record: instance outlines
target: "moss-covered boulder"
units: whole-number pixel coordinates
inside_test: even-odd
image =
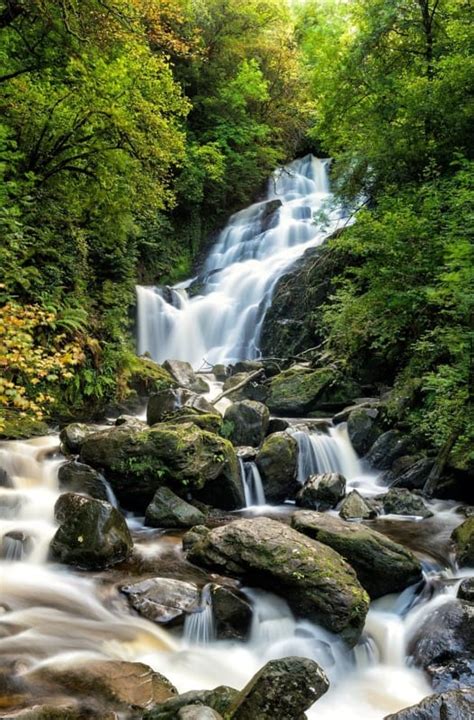
[[[257,455],[256,461],[263,483],[266,500],[270,502],[280,502],[293,496],[299,486],[297,481],[298,447],[296,440],[287,432],[278,432],[270,435],[265,439]]]
[[[209,568],[242,578],[246,582],[266,588],[285,597],[296,614],[320,624],[332,631],[340,634],[351,645],[355,644],[360,636],[368,608],[368,596],[359,583],[353,570],[334,549],[311,539],[282,523],[266,518],[255,518],[235,521],[225,526],[210,530],[202,526],[194,528],[186,534],[183,542],[189,560]]]
[[[198,393],[205,393],[209,392],[209,387],[203,378],[196,375],[190,363],[186,361],[172,359],[164,361],[163,368],[172,376],[179,386],[187,388]]]
[[[40,436],[47,435],[49,431],[47,424],[31,415],[21,415],[16,411],[10,411],[3,408],[0,412],[0,440],[15,440],[28,439],[34,436]]]
[[[242,400],[244,401],[234,403],[227,408],[224,415],[224,421],[230,424],[230,439],[234,445],[241,446],[259,446],[265,437],[269,423],[270,415],[268,408],[262,403],[251,400]]]
[[[460,565],[474,567],[474,517],[469,517],[453,531],[452,536],[456,546],[456,556]]]
[[[81,449],[81,461],[104,471],[117,496],[124,505],[144,510],[151,501],[157,489],[162,486],[170,486],[179,496],[185,492],[203,501],[223,509],[234,509],[244,506],[244,498],[236,454],[230,442],[214,434],[201,429],[194,423],[161,423],[142,431],[122,426],[98,432],[88,437]]]
[[[346,482],[345,477],[338,473],[327,473],[323,474],[315,475],[310,476],[296,496],[296,504],[305,508],[317,510],[327,510],[336,506],[341,499],[345,497]]]
[[[183,412],[196,415],[201,414],[216,414],[215,408],[202,396],[187,389],[179,388],[166,388],[150,396],[147,406],[147,424],[152,425],[169,420],[174,416],[176,416]]]
[[[50,554],[52,559],[64,563],[90,569],[99,569],[113,565],[126,559],[133,547],[133,542],[125,520],[119,511],[107,502],[89,498],[75,493],[64,493],[57,501],[55,507],[55,519],[60,525],[50,544]]]
[[[352,490],[345,498],[340,506],[339,513],[344,520],[352,520],[369,519],[375,517],[377,513],[372,505],[367,502],[360,494],[357,490]]]
[[[145,518],[145,524],[149,526],[161,528],[188,528],[205,522],[205,516],[202,512],[179,497],[167,487],[161,487],[157,489],[152,501],[146,509]]]
[[[61,446],[64,453],[67,454],[76,454],[80,452],[80,448],[87,437],[91,434],[96,431],[96,427],[81,423],[71,423],[61,429],[60,436]]]
[[[220,686],[211,690],[198,690],[186,692],[168,700],[156,707],[145,712],[143,716],[143,720],[176,720],[180,718],[179,712],[183,708],[187,708],[191,705],[198,707],[209,707],[224,717],[229,718],[228,711],[239,694],[237,690],[227,686]]]
[[[335,380],[335,372],[330,368],[312,370],[308,367],[294,366],[273,377],[270,384],[270,391],[267,400],[267,404],[271,411],[278,414],[303,415],[315,407],[317,401],[327,386]]]
[[[417,516],[423,518],[428,518],[434,515],[425,504],[422,498],[418,495],[405,488],[392,488],[382,497],[383,509],[386,514]]]
[[[399,592],[422,578],[421,564],[411,552],[383,535],[361,524],[348,523],[327,514],[309,511],[298,511],[293,515],[292,526],[298,531],[334,549],[354,568],[360,582],[373,599],[389,593]]]
[[[129,355],[126,359],[126,362],[120,372],[120,381],[128,393],[134,393],[140,397],[144,397],[167,388],[175,387],[177,383],[167,370],[149,358],[142,356]]]
[[[229,714],[232,720],[298,720],[304,717],[304,712],[320,698],[329,689],[329,682],[324,672],[317,663],[310,659],[302,657],[286,657],[269,661],[250,681],[239,694],[234,705],[230,709]]]
[[[263,369],[250,372],[237,372],[226,379],[223,386],[223,391],[228,393],[228,398],[234,401],[244,400],[247,399],[265,403],[269,392],[267,385],[262,384],[262,381],[265,377]],[[237,389],[233,392],[229,392],[233,388]],[[253,377],[250,381],[249,379],[253,374]]]

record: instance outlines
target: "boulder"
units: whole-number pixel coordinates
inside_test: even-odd
[[[327,510],[336,506],[340,500],[345,497],[346,481],[342,474],[334,473],[323,474],[310,476],[296,496],[296,504],[302,507],[319,510]]]
[[[376,512],[372,506],[363,498],[357,490],[352,490],[343,501],[339,510],[339,514],[344,520],[359,519],[369,519],[376,516]]]
[[[280,502],[292,496],[299,486],[297,480],[298,445],[295,439],[286,432],[278,432],[268,436],[264,441],[258,453],[256,461],[261,476],[267,502]]]
[[[108,500],[107,489],[102,475],[95,469],[83,463],[75,461],[69,461],[59,467],[58,476],[59,487],[61,491],[66,492],[83,493],[88,495],[93,498],[101,500]]]
[[[217,364],[212,367],[212,373],[217,381],[224,382],[228,376],[229,369],[223,364]]]
[[[457,596],[458,598],[469,602],[474,603],[474,577],[470,577],[463,580],[459,586]]]
[[[177,720],[222,720],[222,716],[214,710],[208,706],[198,705],[189,705],[181,707],[177,714]]]
[[[347,428],[348,434],[355,451],[361,456],[365,455],[380,435],[380,431],[377,425],[377,419],[380,413],[378,409],[373,407],[357,407],[350,412],[347,421]]]
[[[183,542],[189,561],[226,573],[243,578],[245,582],[257,584],[285,597],[296,614],[322,625],[333,632],[340,633],[348,643],[355,644],[360,636],[368,606],[368,597],[357,580],[355,573],[337,552],[328,547],[308,538],[282,523],[271,519],[259,517],[249,520],[237,520],[225,526],[209,530],[202,526],[195,527],[185,535]]]
[[[161,528],[188,528],[205,522],[206,517],[202,512],[192,505],[180,498],[167,487],[160,487],[156,492],[150,505],[147,507],[145,515],[145,525]]]
[[[264,369],[263,363],[258,360],[241,360],[233,365],[233,370],[235,374],[244,373],[252,373],[256,371]]]
[[[410,465],[397,475],[391,484],[391,487],[396,488],[405,488],[409,490],[421,490],[424,486],[432,469],[434,462],[432,459],[422,458],[410,464]]]
[[[233,720],[297,720],[304,717],[304,712],[320,698],[329,689],[329,682],[324,672],[317,663],[310,659],[302,657],[286,657],[269,661],[250,681],[240,693],[229,713]]]
[[[463,600],[450,600],[430,613],[420,625],[410,643],[409,651],[413,658],[415,664],[422,667],[431,679],[433,687],[436,691],[442,691],[474,686],[474,605]]]
[[[212,690],[190,691],[169,699],[159,706],[145,712],[143,716],[143,720],[176,720],[176,719],[181,708],[193,705],[197,707],[210,707],[216,712],[223,716],[229,717],[228,711],[239,694],[238,691],[227,686],[220,686]]]
[[[269,435],[278,432],[282,432],[288,429],[290,425],[289,421],[282,418],[272,417],[274,418],[270,418],[268,427],[267,432]]]
[[[261,374],[249,380],[250,376],[259,371],[245,372],[239,372],[227,378],[224,383],[223,387],[223,391],[227,392],[233,388],[245,383],[244,385],[238,388],[233,392],[228,393],[228,398],[233,401],[237,401],[247,399],[265,403],[268,395],[268,388],[260,382],[263,377],[263,369]]]
[[[474,566],[474,516],[471,516],[455,529],[452,534],[452,539],[454,540],[456,548],[456,556],[458,563],[462,566]]]
[[[174,579],[157,577],[144,580],[130,585],[124,586],[120,589],[128,598],[131,605],[139,614],[156,623],[165,624],[177,621],[183,621],[186,614],[194,611],[199,607],[200,599],[200,592],[196,584]]]
[[[211,588],[212,605],[214,620],[216,627],[216,634],[218,639],[235,639],[245,641],[248,637],[252,619],[252,608],[249,602],[242,593],[230,588],[214,584]]]
[[[313,370],[307,367],[294,366],[271,378],[270,391],[267,400],[267,404],[271,411],[278,414],[302,415],[314,408],[318,399],[322,394],[324,389],[335,380],[335,372],[329,368]]]
[[[234,445],[243,446],[259,446],[263,440],[266,434],[269,422],[270,416],[268,408],[262,403],[251,400],[245,400],[234,403],[227,408],[224,415],[224,421],[230,423],[232,428],[229,436]]]
[[[63,449],[68,453],[76,454],[80,452],[81,447],[87,437],[96,431],[95,427],[80,423],[71,423],[62,429],[60,433],[60,439]]]
[[[187,410],[190,413],[216,415],[216,410],[205,398],[198,394],[187,389],[179,388],[166,388],[150,396],[147,406],[147,421],[148,425],[153,425],[168,420],[172,417],[177,415],[179,411]]]
[[[60,496],[55,505],[55,519],[60,524],[50,544],[50,553],[53,560],[90,569],[99,569],[113,565],[125,559],[132,550],[133,542],[125,520],[119,511],[107,502],[89,498],[76,493],[67,493]]]
[[[469,689],[459,689],[429,696],[417,704],[385,717],[384,720],[467,720],[474,717],[474,692]]]
[[[191,364],[185,361],[177,360],[168,360],[163,363],[163,367],[176,381],[179,386],[186,388],[198,393],[205,393],[209,392],[209,386],[203,379],[195,374]]]
[[[292,526],[298,531],[332,548],[340,554],[356,572],[361,585],[366,589],[372,599],[391,593],[401,592],[405,588],[422,579],[422,570],[420,562],[409,550],[378,532],[361,524],[345,522],[331,515],[309,511],[297,511],[292,518]]]
[[[388,514],[416,516],[424,518],[432,517],[433,513],[428,508],[421,497],[404,488],[392,488],[383,496],[382,500],[384,512]]]
[[[240,508],[245,504],[236,455],[231,442],[201,429],[193,423],[174,424],[162,423],[140,432],[121,426],[98,432],[88,437],[81,450],[81,460],[98,469],[103,469],[115,493],[123,505],[143,511],[151,501],[157,489],[165,484],[179,493],[185,491],[198,499],[226,510]]]
[[[382,470],[386,470],[390,469],[394,461],[401,456],[406,454],[410,444],[408,439],[400,434],[397,430],[389,430],[381,435],[374,443],[367,454],[367,459],[370,464],[376,468]]]

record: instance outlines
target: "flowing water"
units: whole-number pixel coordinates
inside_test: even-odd
[[[456,593],[456,569],[450,561],[448,540],[452,528],[461,522],[454,503],[431,503],[434,518],[421,521],[405,518],[381,518],[376,526],[415,549],[427,568],[425,585],[410,588],[400,595],[386,597],[372,603],[361,640],[355,650],[349,650],[340,639],[308,621],[295,618],[284,599],[255,588],[244,589],[254,610],[251,631],[247,642],[216,641],[210,586],[203,587],[200,611],[187,616],[181,636],[164,631],[157,625],[132,614],[118,588],[129,581],[128,575],[83,573],[48,561],[48,546],[56,529],[53,510],[59,492],[57,472],[62,461],[57,434],[25,442],[0,443],[0,661],[16,658],[24,675],[38,666],[98,658],[144,661],[170,679],[181,692],[225,684],[241,688],[268,659],[296,654],[316,659],[332,681],[329,692],[308,711],[308,717],[320,720],[381,720],[386,714],[415,703],[431,692],[423,673],[408,665],[407,650],[410,637],[426,616]],[[157,361],[174,356],[200,366],[204,358],[210,362],[257,357],[261,322],[278,278],[307,248],[319,244],[340,220],[340,213],[333,211],[329,228],[323,229],[311,223],[312,214],[330,199],[326,162],[307,156],[272,177],[265,200],[233,216],[208,257],[200,283],[200,294],[191,298],[183,286],[169,289],[138,288],[139,351],[149,351]],[[356,457],[344,425],[320,427],[298,419],[290,429],[299,446],[299,482],[316,472],[340,472],[365,496],[385,491],[374,473]],[[135,540],[135,556],[147,567],[163,568],[171,552],[174,563],[184,561],[178,537],[144,528],[136,518],[129,521]],[[265,496],[256,464],[250,461],[241,463],[246,505],[265,509]],[[220,384],[211,381],[210,398],[220,393]]]

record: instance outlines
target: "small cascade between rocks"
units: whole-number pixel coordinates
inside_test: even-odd
[[[297,425],[291,432],[298,444],[298,480],[302,485],[310,475],[328,473],[339,473],[345,476],[348,481],[362,474],[362,467],[350,441],[345,423],[337,426],[328,426],[327,432],[318,429],[314,430],[304,426]]]
[[[239,458],[240,473],[242,480],[242,484],[244,492],[246,507],[259,506],[267,504],[261,476],[255,461],[244,461]]]
[[[193,645],[206,645],[212,642],[216,636],[212,598],[211,585],[207,585],[202,589],[201,596],[201,606],[197,611],[187,614],[185,620],[183,637],[186,644]]]

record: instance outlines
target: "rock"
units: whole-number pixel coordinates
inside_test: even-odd
[[[193,423],[161,423],[141,432],[122,426],[99,432],[88,437],[81,450],[81,460],[99,469],[103,469],[115,493],[124,506],[144,510],[151,501],[157,489],[163,485],[168,486],[179,493],[185,491],[198,499],[226,510],[241,508],[245,503],[236,454],[230,442],[214,434],[200,429]]]
[[[458,598],[469,602],[474,603],[474,577],[470,577],[472,578],[467,578],[462,581],[459,587],[457,595]]]
[[[304,712],[328,690],[329,682],[324,672],[314,660],[301,657],[287,657],[268,662],[252,679],[241,692],[235,703],[231,708],[229,713],[233,720],[298,720],[304,717]]]
[[[195,414],[205,414],[216,415],[216,410],[205,398],[198,394],[189,390],[181,388],[168,388],[160,391],[150,396],[147,407],[147,421],[148,425],[154,425],[161,422],[167,421],[178,413],[177,412],[184,409]]]
[[[352,490],[343,501],[338,514],[345,520],[358,519],[369,519],[376,516],[376,512],[372,506],[363,498],[357,490]]]
[[[70,461],[60,466],[58,473],[59,489],[65,492],[83,493],[88,495],[93,498],[108,501],[108,496],[104,479],[98,471],[87,465],[76,461]]]
[[[368,606],[368,597],[356,578],[355,573],[337,553],[330,548],[306,537],[281,522],[260,517],[249,520],[238,520],[225,526],[209,530],[202,526],[195,527],[184,536],[183,542],[189,560],[203,566],[243,578],[245,582],[255,583],[285,597],[296,614],[322,625],[331,631],[340,633],[349,644],[354,644],[360,636]]]
[[[337,473],[327,473],[323,474],[310,476],[296,496],[296,504],[302,507],[319,510],[327,510],[336,506],[340,500],[345,497],[346,481],[344,477]]]
[[[127,596],[132,607],[143,616],[154,622],[164,624],[179,620],[183,621],[186,613],[193,612],[199,607],[200,599],[200,592],[196,584],[174,579],[157,577],[144,580],[121,588],[122,592]]]
[[[474,605],[462,600],[453,600],[447,602],[430,613],[421,624],[410,644],[409,651],[416,665],[421,666],[430,676],[434,690],[442,691],[474,686]]]
[[[426,506],[421,497],[404,488],[392,488],[382,498],[384,512],[388,514],[418,516],[424,518],[432,517],[433,513]]]
[[[30,680],[53,685],[61,688],[76,695],[103,699],[119,707],[132,706],[136,708],[145,709],[156,704],[164,702],[169,698],[177,695],[177,690],[166,678],[143,663],[138,662],[90,660],[86,663],[60,666],[56,664],[37,669],[27,675]]]
[[[355,451],[361,456],[365,455],[380,435],[380,431],[376,423],[379,413],[378,408],[360,407],[352,410],[348,416],[347,425],[348,434]]]
[[[433,466],[434,461],[426,458],[422,458],[411,464],[400,473],[397,476],[391,484],[391,488],[405,488],[409,490],[421,490],[424,486]]]
[[[73,493],[67,493],[60,496],[55,505],[55,518],[60,525],[50,544],[50,553],[53,560],[90,569],[99,569],[113,565],[125,559],[132,550],[133,542],[125,520],[118,510],[108,503]]]
[[[474,517],[471,516],[455,529],[452,534],[452,538],[456,545],[456,555],[458,563],[463,566],[474,566]]]
[[[87,437],[96,431],[96,428],[80,423],[71,423],[62,429],[60,433],[60,440],[63,447],[68,453],[76,454],[80,452],[81,447]]]
[[[236,363],[233,367],[234,374],[243,373],[252,373],[256,371],[264,369],[262,362],[255,360],[241,360]]]
[[[228,367],[223,364],[215,364],[212,369],[212,373],[215,377],[217,381],[222,382],[224,382],[228,376]]]
[[[151,394],[167,388],[176,386],[176,382],[172,376],[161,366],[150,358],[143,356],[132,356],[127,359],[127,365],[122,371],[122,376],[131,392],[136,394],[140,398],[149,397]]]
[[[226,409],[224,416],[224,421],[232,424],[232,429],[230,433],[230,439],[234,445],[241,445],[259,446],[265,437],[267,430],[270,416],[268,408],[263,404],[259,402],[251,400],[244,400],[239,402],[234,403]]]
[[[22,560],[25,556],[30,554],[34,546],[32,539],[22,531],[9,531],[3,535],[0,545],[0,558],[11,561],[17,561]]]
[[[168,360],[163,363],[163,368],[175,379],[179,386],[190,389],[198,393],[205,393],[209,392],[209,386],[204,380],[196,375],[190,363],[179,360]]]
[[[264,385],[262,385],[260,381],[263,376],[263,370],[260,376],[256,377],[250,381],[247,379],[254,373],[244,372],[234,374],[227,378],[223,386],[223,391],[227,391],[245,381],[247,381],[246,384],[228,395],[229,399],[236,401],[247,399],[265,403],[268,395],[268,388]]]
[[[270,392],[266,402],[271,411],[279,414],[302,415],[314,408],[318,399],[326,387],[335,380],[334,370],[323,368],[314,371],[306,367],[300,368],[293,367],[273,377],[270,384]]]
[[[474,717],[474,691],[467,689],[459,689],[429,696],[417,704],[385,717],[384,720],[467,720]]]
[[[158,707],[146,711],[142,720],[176,720],[176,719],[181,708],[191,705],[198,707],[210,707],[220,715],[228,717],[227,712],[232,705],[239,694],[237,690],[226,686],[220,686],[212,690],[190,691],[179,695],[166,701]]]
[[[189,705],[181,708],[178,712],[177,716],[178,720],[222,720],[222,716],[208,706],[196,705]]]
[[[14,485],[12,480],[5,469],[4,468],[0,468],[0,487],[11,489],[15,486]]]
[[[278,432],[282,432],[286,430],[290,427],[290,423],[286,420],[282,418],[270,418],[268,427],[267,432],[268,435]]]
[[[235,639],[245,641],[248,637],[252,619],[252,608],[250,604],[243,594],[229,588],[219,585],[212,585],[211,590],[212,604],[214,619],[216,626],[216,632],[218,639]]]
[[[409,440],[401,435],[397,430],[389,430],[381,435],[374,443],[367,454],[367,460],[373,466],[381,470],[389,470],[395,460],[405,454],[409,447]]]
[[[309,511],[297,511],[292,518],[292,526],[298,531],[332,548],[342,556],[356,572],[361,584],[373,599],[389,593],[397,593],[422,579],[422,567],[416,557],[407,549],[378,532],[361,524],[345,522],[331,515]]]
[[[239,458],[244,461],[255,461],[257,456],[257,452],[256,448],[248,446],[244,446],[242,447],[236,448],[236,453]]]
[[[279,432],[268,436],[264,441],[258,453],[256,461],[263,483],[266,500],[270,503],[283,501],[287,498],[292,496],[299,486],[296,479],[297,475],[298,447],[296,440],[286,432]]]
[[[205,515],[199,510],[180,498],[168,488],[162,486],[156,492],[150,505],[147,507],[145,515],[145,525],[161,528],[177,528],[181,527],[188,528],[205,522]]]

